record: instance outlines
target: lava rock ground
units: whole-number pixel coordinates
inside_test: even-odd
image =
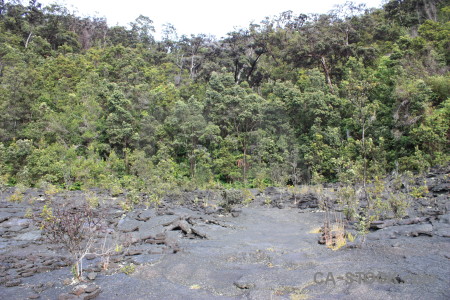
[[[101,268],[99,256],[89,255],[84,260],[85,282],[75,283],[71,280],[71,261],[60,245],[52,244],[45,240],[39,228],[25,216],[31,212],[38,213],[49,196],[38,190],[29,190],[21,204],[7,201],[12,191],[3,192],[0,201],[0,299],[225,299],[450,299],[450,225],[448,172],[434,173],[425,207],[419,202],[412,206],[411,217],[401,220],[387,220],[374,223],[362,248],[350,244],[334,251],[318,243],[319,234],[316,229],[323,225],[325,213],[317,209],[319,197],[310,193],[294,197],[283,189],[269,188],[262,197],[254,189],[255,200],[226,212],[219,208],[220,194],[208,191],[187,192],[172,199],[167,199],[157,208],[137,208],[130,212],[123,211],[118,204],[119,199],[100,193],[101,205],[109,232],[126,238],[128,245],[113,255],[107,271]],[[77,191],[52,196],[54,201],[66,201],[76,205],[84,200],[84,193]],[[332,199],[334,187],[329,187],[325,192]],[[123,266],[133,266],[131,272],[125,272]]]

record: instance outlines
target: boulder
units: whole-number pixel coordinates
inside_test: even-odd
[[[435,186],[431,189],[432,192],[437,193],[446,193],[450,192],[450,182],[445,182],[440,184],[439,184]]]
[[[42,238],[42,234],[40,230],[34,230],[36,231],[31,231],[20,234],[15,237],[16,240],[29,241],[36,241]]]
[[[124,232],[130,232],[137,231],[142,222],[126,217],[125,219],[121,219],[118,223],[118,230]]]
[[[450,238],[450,224],[446,223],[444,223],[438,222],[440,223],[435,223],[433,224],[434,234],[438,236]]]

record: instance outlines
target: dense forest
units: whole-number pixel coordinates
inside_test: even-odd
[[[450,90],[450,5],[445,0],[391,0],[380,9],[371,9],[353,3],[337,6],[327,14],[297,15],[287,11],[230,33],[222,39],[204,35],[179,36],[173,25],[165,24],[161,40],[156,40],[152,19],[141,15],[127,26],[108,26],[105,18],[79,17],[60,5],[44,6],[34,0],[27,3],[0,0],[0,186],[15,185],[41,187],[50,185],[71,190],[99,187],[119,193],[125,190],[147,193],[156,199],[172,188],[209,188],[217,186],[256,187],[332,182],[359,182],[382,177],[389,173],[407,171],[420,172],[449,162]]]

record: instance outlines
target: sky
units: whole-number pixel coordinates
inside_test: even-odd
[[[136,19],[141,14],[150,18],[154,23],[156,31],[155,37],[158,39],[163,24],[170,23],[174,25],[179,36],[202,33],[214,35],[218,38],[223,37],[236,28],[246,28],[251,22],[258,23],[267,16],[278,15],[282,12],[290,10],[296,13],[325,13],[333,9],[334,5],[344,3],[349,0],[310,0],[306,1],[296,0],[228,0],[224,1],[204,0],[128,0],[124,1],[108,0],[37,0],[44,5],[52,3],[62,4],[72,11],[77,11],[77,16],[91,16],[106,17],[109,25],[121,25],[125,26]],[[381,7],[383,0],[355,0],[356,3],[366,3],[368,7]]]

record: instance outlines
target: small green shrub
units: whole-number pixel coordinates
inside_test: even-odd
[[[60,192],[60,190],[57,186],[52,184],[48,184],[44,192],[45,194],[50,196],[53,195],[54,195]]]
[[[243,195],[242,191],[234,189],[231,189],[227,190],[223,190],[222,193],[223,202],[219,205],[227,211],[231,211],[232,206],[242,203],[243,199]]]
[[[245,205],[247,205],[251,203],[254,199],[254,197],[250,190],[246,189],[245,188],[242,192],[243,201],[241,202]]]
[[[127,275],[129,275],[135,272],[136,266],[132,263],[130,264],[129,264],[125,266],[124,266],[119,270],[123,273]]]
[[[24,218],[31,219],[32,219],[34,215],[33,213],[33,209],[30,207],[28,207],[25,212],[24,217]]]
[[[391,210],[391,207],[389,202],[381,198],[377,198],[374,203],[374,211],[376,216],[382,219],[383,219],[387,218]]]
[[[100,205],[99,200],[99,198],[95,193],[91,192],[87,192],[85,196],[86,203],[92,208],[95,208],[99,206]]]
[[[423,186],[415,187],[413,187],[410,193],[411,196],[415,198],[424,198],[426,194],[430,193],[429,192],[428,187],[424,184]]]
[[[10,203],[11,202],[15,202],[18,203],[22,202],[24,198],[24,194],[21,192],[16,190],[9,198]]]
[[[368,185],[366,189],[366,190],[368,201],[369,209],[373,208],[375,202],[380,202],[382,198],[384,192],[386,188],[385,181],[377,176],[376,175],[372,182],[371,180],[369,187]]]
[[[405,216],[406,214],[406,210],[410,205],[411,204],[407,201],[407,197],[405,194],[401,194],[397,193],[399,194],[391,194],[388,201],[390,206],[393,213],[396,218],[401,218]]]
[[[345,216],[347,220],[352,220],[357,216],[357,212],[359,207],[359,201],[356,195],[356,192],[354,188],[350,186],[344,186],[339,189],[337,194],[338,196],[338,204],[341,206]]]
[[[127,202],[132,204],[133,205],[138,205],[141,201],[141,199],[139,191],[135,190],[136,189],[132,189],[127,193],[126,198]]]
[[[123,211],[128,212],[132,210],[133,210],[133,205],[129,203],[126,201],[121,201],[120,200],[119,205]]]
[[[357,231],[359,236],[361,236],[361,243],[363,244],[365,241],[366,236],[369,231],[370,223],[364,215],[360,214],[358,214],[357,217],[357,222],[355,225]]]
[[[113,197],[114,197],[118,196],[124,192],[122,188],[119,184],[113,184],[110,188],[110,192]]]
[[[68,187],[68,190],[72,191],[81,190],[83,185],[83,183],[78,181],[76,182],[75,182]]]

